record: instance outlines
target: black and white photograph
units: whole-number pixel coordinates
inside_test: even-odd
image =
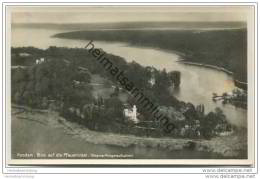
[[[9,77],[7,94],[10,116],[6,120],[10,127],[9,144],[10,149],[9,164],[115,164],[119,165],[132,164],[137,165],[206,164],[233,165],[253,163],[254,145],[254,35],[254,8],[250,6],[173,6],[140,6],[117,5],[50,6],[36,6],[13,6],[7,7],[6,33],[8,34],[6,50],[8,54],[6,70]]]

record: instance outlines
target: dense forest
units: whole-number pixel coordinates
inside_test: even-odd
[[[164,112],[169,117],[176,127],[171,133],[165,133],[158,123],[154,122],[150,123],[152,117],[150,113],[146,111],[129,95],[127,101],[122,101],[118,96],[120,86],[116,80],[104,70],[103,66],[99,65],[86,49],[49,47],[48,49],[42,50],[31,47],[25,47],[21,48],[11,48],[12,60],[11,87],[12,93],[12,102],[33,107],[33,108],[50,109],[57,111],[68,120],[79,123],[93,130],[137,135],[159,137],[164,136],[198,138],[210,138],[217,135],[222,132],[231,131],[231,126],[227,121],[225,116],[219,108],[205,115],[203,105],[197,106],[177,100],[168,89],[172,86],[171,75],[164,70],[160,71],[149,67],[143,67],[135,62],[127,63],[123,58],[109,54],[106,55],[116,66],[125,71],[125,75],[139,87],[152,101],[160,106],[160,110]],[[115,91],[108,97],[93,97],[93,86],[90,82],[93,75],[98,75],[105,79],[110,85],[116,86]],[[125,103],[132,105],[136,104],[140,114],[139,118],[142,122],[138,127],[125,118],[122,111],[125,107]],[[40,63],[34,63],[37,58],[45,58],[44,62]],[[155,84],[151,86],[149,82],[152,75],[155,79]],[[122,93],[128,93],[123,90]]]
[[[218,66],[233,72],[235,79],[243,82],[247,82],[247,29],[234,29],[212,30],[207,31],[199,30],[129,30],[125,29],[123,30],[100,30],[76,31],[56,34],[54,37],[60,38],[93,40],[126,42],[138,46],[147,46],[182,52],[180,54],[184,60]]]

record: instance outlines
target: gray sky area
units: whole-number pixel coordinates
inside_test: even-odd
[[[114,6],[98,7],[89,7],[83,7],[13,7],[8,9],[12,16],[12,23],[98,23],[121,22],[155,21],[203,21],[207,22],[222,21],[247,21],[249,12],[253,12],[251,7],[238,7],[240,6],[232,7],[206,7],[208,6],[200,7],[191,7],[175,6],[153,7],[149,6],[143,7],[137,6],[133,7],[118,7]]]

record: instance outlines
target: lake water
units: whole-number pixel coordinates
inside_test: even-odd
[[[196,105],[201,104],[205,104],[205,111],[208,112],[213,110],[217,107],[221,108],[229,121],[233,124],[239,127],[247,127],[247,110],[235,107],[231,105],[223,105],[220,103],[214,103],[211,99],[213,93],[223,94],[221,93],[232,91],[235,87],[232,77],[223,72],[212,69],[202,67],[186,65],[178,63],[179,56],[173,52],[165,51],[161,49],[156,49],[148,47],[137,47],[131,46],[125,43],[113,43],[94,41],[95,47],[104,49],[107,53],[111,53],[122,57],[129,62],[134,61],[144,66],[152,66],[158,69],[165,69],[168,71],[177,70],[181,72],[181,82],[179,90],[172,93],[179,99],[186,102],[190,102]],[[83,40],[76,40],[52,38],[50,37],[56,33],[65,32],[60,30],[40,29],[18,28],[12,29],[11,36],[12,36],[11,43],[13,47],[32,46],[45,49],[50,46],[65,47],[72,47],[84,48],[88,42]],[[145,152],[145,155],[150,155]],[[93,149],[93,144],[91,144],[91,145]],[[199,156],[196,153],[195,156]]]

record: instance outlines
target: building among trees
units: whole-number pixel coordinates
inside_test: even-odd
[[[126,108],[125,108],[123,112],[124,112],[124,116],[127,117],[127,118],[135,123],[138,123],[139,121],[139,119],[137,117],[137,108],[135,104],[132,109]]]
[[[36,59],[36,64],[40,64],[44,62],[46,60],[43,58],[39,58],[41,59]]]

